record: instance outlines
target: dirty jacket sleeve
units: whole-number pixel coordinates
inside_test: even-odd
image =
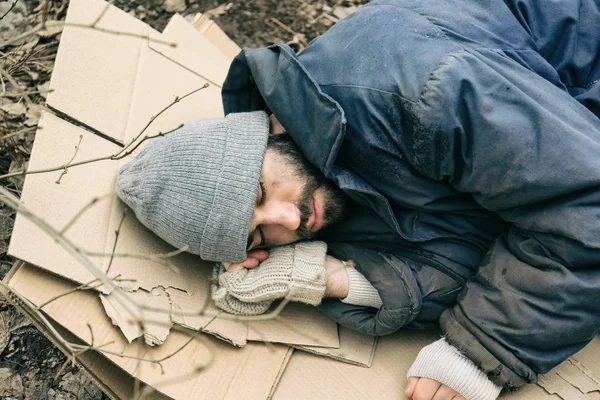
[[[440,322],[448,341],[480,366],[495,383],[510,389],[537,380],[537,374],[546,372],[583,347],[598,333],[600,326],[600,137],[600,120],[567,93],[508,58],[500,51],[480,49],[461,51],[448,55],[432,74],[418,103],[413,106],[413,130],[408,132],[412,145],[411,164],[423,174],[434,179],[446,181],[459,191],[470,193],[481,206],[496,213],[511,225],[508,231],[497,239],[483,260],[477,273],[465,286],[455,307],[442,313]]]

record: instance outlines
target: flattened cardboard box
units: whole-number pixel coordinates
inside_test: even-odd
[[[232,55],[237,51],[233,43],[214,45],[176,16],[162,34],[110,6],[98,26],[180,43],[176,48],[135,38],[65,28],[48,99],[48,106],[100,133],[99,137],[49,114],[44,114],[30,167],[34,169],[65,164],[82,136],[76,159],[113,154],[132,139],[153,116],[175,98],[210,81],[212,86],[182,101],[155,120],[147,134],[170,129],[187,120],[222,116],[219,87]],[[336,398],[397,398],[404,385],[404,375],[419,349],[438,337],[401,333],[382,339],[371,369],[341,364],[333,360],[296,352],[274,396],[280,398]],[[361,365],[368,365],[373,357],[374,340],[341,330],[341,349],[335,325],[306,306],[290,313],[292,330],[285,328],[291,324],[273,327],[271,322],[248,330],[247,324],[203,316],[190,317],[172,314],[170,320],[183,326],[204,327],[206,331],[241,346],[250,338],[266,340],[273,334],[296,347]],[[118,163],[101,162],[88,167],[71,168],[58,186],[54,183],[62,173],[27,177],[23,200],[57,227],[63,226],[92,199],[112,193]],[[136,283],[125,287],[131,294],[176,310],[198,310],[207,297],[207,265],[191,255],[182,255],[172,261],[180,273],[166,275],[166,265],[146,261],[140,274],[140,264],[132,259],[118,258],[111,267],[111,275],[122,271],[137,278]],[[600,347],[597,338],[591,345],[541,379],[540,384],[565,399],[600,398],[598,358]],[[88,282],[92,278],[83,268],[57,249],[53,242],[37,232],[22,218],[18,218],[10,250],[12,254],[76,282]],[[112,234],[120,222],[123,207],[112,195],[92,208],[69,229],[68,235],[89,252],[110,253],[114,242]],[[212,382],[176,391],[170,394],[178,398],[205,392],[215,396],[246,395],[249,387],[253,398],[265,398],[274,386],[289,353],[285,357],[268,361],[268,376],[263,385],[246,378],[233,379],[231,392],[216,392]],[[74,322],[81,324],[84,318],[75,321],[69,310],[77,310],[84,315],[95,315],[93,323],[121,340],[123,352],[143,346],[138,339],[129,345],[110,323],[95,295],[87,292],[92,307],[62,303],[65,307],[49,308],[57,322],[68,327]],[[171,249],[139,225],[134,218],[127,218],[121,233],[131,239],[118,242],[117,252],[132,254],[162,253]],[[88,370],[108,387],[123,381],[132,364],[117,356],[113,361],[124,368],[106,373],[107,359],[87,352],[83,359]],[[40,287],[53,289],[70,285],[49,274],[30,266],[24,289],[34,298]],[[91,22],[105,7],[105,2],[73,0],[67,16],[71,22]],[[146,341],[165,344],[149,351],[154,356],[167,353],[179,343],[177,332],[161,329],[147,332]],[[556,398],[537,386],[533,385],[508,397],[530,399]],[[131,338],[138,334],[125,326],[109,295],[102,298],[113,317]],[[237,355],[223,361],[237,367],[242,377],[255,364]],[[215,40],[225,40],[214,24],[198,19],[196,24]],[[160,387],[156,369],[133,369],[146,382]],[[188,369],[203,356],[202,351],[186,352]],[[89,341],[89,332],[77,325],[70,329]],[[106,269],[108,264],[106,256],[95,260]],[[125,392],[114,390],[116,397],[126,398]],[[303,321],[310,321],[309,330],[296,332],[307,325]],[[19,270],[10,276],[19,282]]]
[[[108,387],[108,392],[120,392],[119,398],[131,398],[122,396],[131,392],[132,379],[127,374],[134,376],[168,396],[179,399],[264,399],[268,398],[289,358],[292,350],[282,345],[249,344],[241,349],[232,346],[209,335],[187,331],[187,335],[180,331],[172,332],[162,346],[149,346],[139,339],[129,344],[106,315],[98,297],[91,291],[77,291],[52,302],[43,308],[44,312],[63,327],[85,343],[102,347],[104,356],[112,362],[108,364],[103,360],[88,356],[91,362],[86,368],[91,370],[93,376],[101,377],[104,388]],[[56,296],[73,289],[77,285],[36,267],[20,262],[5,280],[9,286],[37,306]],[[36,321],[40,322],[32,311],[25,303],[17,301],[15,295],[8,295],[10,299]],[[141,362],[137,358],[162,361],[158,363]],[[200,367],[205,367],[199,372],[195,371]]]
[[[202,86],[208,80],[216,84],[182,100],[155,119],[145,134],[150,135],[176,127],[183,121],[223,116],[218,84],[224,79],[230,60],[181,17],[173,18],[163,35],[156,32],[111,5],[100,21],[99,27],[143,34],[168,42],[181,42],[176,48],[143,39],[65,27],[50,87],[55,90],[48,99],[49,106],[88,126],[101,131],[101,137],[47,113],[42,116],[29,167],[31,170],[64,164],[78,147],[74,161],[112,155],[120,150],[119,143],[128,143],[150,120],[175,98]],[[210,265],[189,254],[181,255],[168,260],[176,268],[176,273],[166,268],[164,260],[141,260],[135,257],[107,257],[113,250],[116,229],[120,225],[116,255],[149,255],[169,252],[173,249],[142,226],[132,215],[121,224],[123,205],[113,193],[119,162],[103,161],[73,168],[56,184],[61,172],[27,176],[22,199],[32,210],[56,227],[66,226],[76,213],[97,198],[101,198],[69,228],[66,235],[82,249],[100,255],[95,260],[104,271],[110,266],[110,275],[135,280],[120,283],[132,299],[161,308],[172,308],[172,315],[151,315],[167,324],[176,323],[192,329],[202,329],[241,347],[249,340],[280,342],[301,346],[339,347],[337,325],[314,308],[295,304],[285,309],[278,321],[242,322],[213,317],[219,310],[209,309],[211,316],[190,314],[200,309],[209,298]],[[90,282],[94,276],[24,218],[17,218],[9,252],[14,256],[76,282]],[[73,0],[66,17],[70,22],[87,23],[95,19],[105,8],[106,2]],[[141,334],[137,327],[126,323],[122,312],[107,292],[103,294],[103,305],[130,341]],[[168,325],[151,327],[144,335],[149,343],[161,343],[169,333]]]
[[[439,337],[438,332],[402,330],[394,334],[380,338],[371,368],[363,368],[302,352],[294,352],[284,371],[283,367],[289,354],[256,351],[260,356],[265,357],[259,365],[248,362],[252,367],[250,377],[243,375],[249,371],[245,367],[232,384],[231,393],[240,398],[270,398],[288,400],[313,398],[320,399],[373,399],[382,400],[404,398],[402,394],[406,383],[406,373],[419,350]],[[541,378],[539,385],[529,385],[515,393],[501,395],[501,399],[540,400],[544,399],[591,400],[600,399],[600,338],[596,338],[587,347]],[[89,341],[89,330],[80,321],[77,327],[60,308],[67,307],[70,311],[94,314],[94,332],[101,332],[104,339],[122,340],[121,336],[104,315],[96,297],[88,292],[78,292],[76,298],[68,296],[52,304],[45,312],[62,319],[62,323]],[[51,297],[53,293],[40,293],[36,285],[50,285],[57,294],[75,286],[71,283],[60,279],[58,284],[55,276],[35,267],[21,263],[14,266],[4,282],[37,305]],[[99,380],[102,388],[114,398],[132,398],[133,378],[123,369],[115,366],[105,357],[95,352],[86,352],[78,358],[86,370]],[[201,398],[205,393],[214,394],[212,386],[221,383],[205,377],[201,382],[196,381],[185,386],[185,390],[192,387],[195,391],[192,398]],[[179,399],[184,391],[158,385],[161,391]],[[15,304],[39,325],[39,321],[27,306],[17,300]],[[129,349],[142,344],[138,341],[132,345],[123,342],[122,351],[131,354]],[[272,377],[280,362],[280,367],[270,387],[263,374]],[[112,357],[117,364],[126,368],[128,364],[117,357]],[[185,358],[195,357],[193,350],[189,353],[179,352]],[[242,394],[234,391],[243,387],[247,389]],[[45,334],[51,338],[52,334],[45,330]],[[161,398],[159,393],[154,393],[155,398]],[[226,358],[225,364],[233,361]],[[218,346],[220,341],[212,341]],[[247,348],[236,351],[244,352]],[[60,330],[68,335],[68,331]],[[14,295],[9,297],[14,301]]]

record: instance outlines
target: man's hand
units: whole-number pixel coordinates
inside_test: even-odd
[[[405,390],[405,395],[414,400],[466,400],[464,397],[449,387],[431,379],[416,377],[410,377],[408,380],[408,384]]]
[[[256,267],[262,262],[268,258],[269,254],[267,250],[257,249],[258,250],[253,250],[248,253],[247,257],[244,261],[237,263],[222,263],[227,272],[232,272],[244,269],[251,269]]]
[[[284,133],[287,131],[285,129],[277,119],[274,114],[270,114],[270,134],[279,134]]]

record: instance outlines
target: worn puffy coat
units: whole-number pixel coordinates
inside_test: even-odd
[[[298,57],[285,45],[243,50],[233,62],[222,91],[226,113],[270,108],[312,163],[337,184],[357,203],[352,217],[327,235],[332,254],[351,260],[379,291],[384,304],[380,310],[328,301],[321,308],[345,326],[376,335],[386,334],[405,326],[439,320],[448,341],[469,356],[496,383],[510,389],[531,381],[580,349],[600,331],[600,5],[592,0],[569,1],[497,0],[379,1],[366,5],[315,40]]]

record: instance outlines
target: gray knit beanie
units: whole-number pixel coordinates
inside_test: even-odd
[[[194,121],[164,136],[149,141],[135,159],[121,167],[117,182],[117,194],[135,213],[140,222],[170,244],[178,248],[188,245],[190,252],[210,261],[229,262],[241,261],[245,258],[248,232],[258,187],[269,130],[269,118],[264,111],[246,113],[232,113],[222,119]]]

